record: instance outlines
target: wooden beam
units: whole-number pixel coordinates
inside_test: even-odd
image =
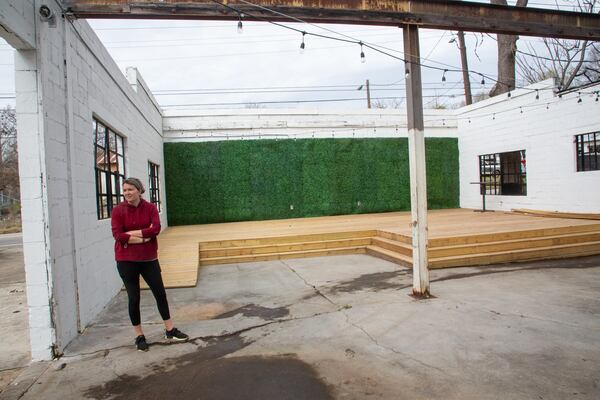
[[[293,22],[288,16],[312,23],[324,23],[398,26],[409,24],[425,28],[510,34],[577,39],[600,40],[600,15],[596,14],[497,5],[451,0],[254,0],[249,4],[238,0],[62,0],[65,15],[75,18],[139,18],[223,20],[238,19],[238,12],[243,12],[247,20],[260,20]],[[226,4],[228,8],[218,2]]]
[[[427,248],[428,237],[426,167],[422,95],[418,27],[414,25],[408,25],[403,28],[404,44],[406,84],[408,141],[410,178],[412,239],[413,255],[413,294],[422,297],[429,297],[429,278]]]

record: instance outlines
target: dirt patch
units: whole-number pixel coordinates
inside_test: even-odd
[[[177,358],[166,359],[159,365],[152,366],[153,374],[143,376],[123,375],[102,385],[90,388],[85,391],[85,397],[95,399],[127,399],[162,400],[167,399],[190,400],[194,399],[229,400],[261,399],[296,400],[326,400],[333,399],[330,387],[320,380],[316,371],[309,365],[291,355],[263,357],[263,356],[223,357],[249,345],[237,336],[231,338],[215,340],[208,346],[197,351]]]
[[[269,308],[260,306],[253,304],[249,304],[242,307],[226,312],[214,317],[214,319],[223,319],[232,317],[241,314],[245,317],[257,317],[261,318],[265,320],[272,320],[277,318],[281,318],[289,315],[289,310],[287,307]]]
[[[349,293],[360,291],[378,291],[390,289],[403,289],[408,287],[412,287],[412,278],[411,271],[407,269],[406,269],[387,272],[381,272],[362,275],[353,279],[341,282],[330,288],[331,292],[336,293],[340,292]]]

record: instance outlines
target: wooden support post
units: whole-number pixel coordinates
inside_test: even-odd
[[[413,258],[413,295],[421,297],[429,297],[429,277],[427,251],[428,230],[427,215],[427,201],[426,168],[422,95],[418,27],[414,25],[404,25],[403,30],[404,47],[407,101],[408,133],[411,204],[411,214]]]

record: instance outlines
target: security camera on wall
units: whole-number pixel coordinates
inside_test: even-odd
[[[46,5],[41,5],[38,11],[42,22],[48,22],[49,26],[51,27],[55,27],[56,25],[56,17],[54,12]]]

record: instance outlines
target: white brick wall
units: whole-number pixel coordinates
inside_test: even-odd
[[[0,24],[6,28],[6,15],[17,7],[22,13],[19,30],[10,34],[27,36],[27,31],[35,32],[33,43],[36,50],[20,51],[15,55],[21,189],[22,195],[23,233],[31,338],[32,358],[46,359],[52,356],[52,347],[61,351],[77,333],[89,323],[117,292],[122,285],[115,266],[109,220],[97,221],[95,191],[92,119],[97,116],[125,138],[127,175],[136,176],[147,182],[147,160],[163,165],[161,126],[161,114],[147,90],[134,90],[85,21],[69,22],[57,17],[54,28],[39,20],[35,11],[43,2],[17,1],[0,3]],[[137,82],[135,86],[146,88],[136,71],[129,77]],[[45,2],[49,7],[56,7],[55,3]],[[164,227],[168,223],[163,210]]]
[[[498,210],[509,210],[515,208],[527,208],[535,210],[600,213],[600,171],[576,172],[576,157],[574,135],[600,130],[600,103],[595,101],[595,91],[600,90],[600,85],[581,90],[582,103],[578,102],[578,92],[566,94],[560,98],[554,95],[552,81],[548,80],[530,87],[539,89],[540,100],[536,100],[536,92],[531,90],[516,90],[510,99],[506,95],[498,96],[457,111],[459,138],[460,172],[461,189],[460,194],[461,208],[481,208],[482,200],[477,185],[468,184],[479,180],[479,155],[526,149],[527,196],[486,196],[487,208]]]
[[[302,109],[248,109],[241,110],[168,110],[163,112],[163,127],[165,142],[257,139],[292,138],[392,137],[407,137],[407,123],[405,111],[393,109],[367,109],[363,111]],[[424,110],[425,136],[432,137],[456,137],[458,133],[453,110]]]

